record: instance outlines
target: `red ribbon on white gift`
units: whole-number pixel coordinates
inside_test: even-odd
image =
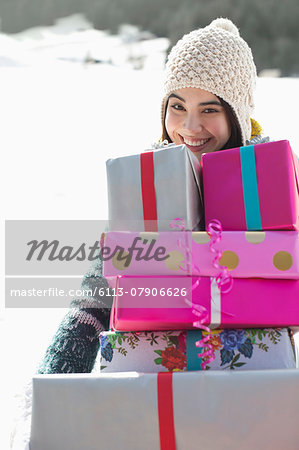
[[[156,196],[155,192],[154,175],[154,168],[153,151],[148,152],[140,154],[141,183],[141,188],[143,209],[144,227],[144,231],[158,231],[157,220]]]
[[[159,428],[160,442],[160,450],[174,450],[176,449],[174,421],[173,402],[172,372],[161,372],[157,374],[157,389],[158,411]]]

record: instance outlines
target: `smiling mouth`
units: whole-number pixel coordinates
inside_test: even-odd
[[[184,137],[180,136],[183,143],[189,147],[190,147],[195,150],[201,150],[199,149],[205,145],[205,144],[211,140],[211,138],[202,139],[194,140],[193,138],[193,140],[186,138],[182,138]]]
[[[205,139],[194,141],[189,141],[188,139],[184,138],[185,145],[186,143],[187,145],[196,147],[201,146],[208,142],[211,139],[207,138],[209,139]]]

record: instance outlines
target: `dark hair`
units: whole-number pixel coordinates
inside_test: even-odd
[[[231,129],[231,134],[229,139],[225,145],[221,150],[232,148],[239,147],[243,145],[242,140],[242,136],[240,126],[236,116],[233,110],[229,104],[219,97],[217,97],[224,108],[230,123]],[[168,140],[168,142],[172,142],[167,132],[165,124],[165,118],[169,100],[167,99],[165,106],[163,122],[162,127],[162,141]]]
[[[229,139],[225,145],[221,150],[238,147],[239,147],[243,146],[242,139],[241,129],[235,113],[229,104],[222,99],[218,97],[220,102],[224,108],[230,123],[231,129],[231,134]]]

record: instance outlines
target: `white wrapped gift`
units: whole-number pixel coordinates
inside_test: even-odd
[[[299,371],[295,369],[283,370],[245,371],[219,371],[148,374],[137,373],[89,374],[39,375],[33,378],[33,406],[30,450],[94,450],[98,449],[113,450],[160,450],[160,434],[166,432],[161,411],[157,409],[161,404],[161,383],[157,389],[159,377],[168,377],[164,380],[172,380],[172,397],[166,396],[163,413],[167,412],[174,427],[175,446],[169,447],[178,450],[226,450],[278,449],[297,450],[299,445],[298,409],[299,401]],[[166,406],[172,402],[173,412]]]
[[[110,159],[106,162],[108,191],[109,230],[143,231],[172,230],[170,226],[172,220],[179,217],[184,220],[185,228],[189,230],[198,229],[204,229],[204,218],[201,181],[201,167],[196,157],[183,145],[171,144],[165,148],[145,152],[140,154]]]

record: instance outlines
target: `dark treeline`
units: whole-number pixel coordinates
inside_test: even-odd
[[[14,33],[33,26],[53,24],[55,19],[79,12],[84,13],[97,29],[111,30],[114,34],[122,22],[137,25],[142,29],[151,31],[158,36],[167,36],[173,43],[184,34],[196,28],[203,27],[216,17],[227,17],[232,19],[241,30],[241,34],[247,41],[252,48],[258,70],[276,68],[281,69],[283,75],[299,75],[299,58],[298,54],[299,44],[299,0],[175,0],[41,0],[0,0],[1,32]]]

